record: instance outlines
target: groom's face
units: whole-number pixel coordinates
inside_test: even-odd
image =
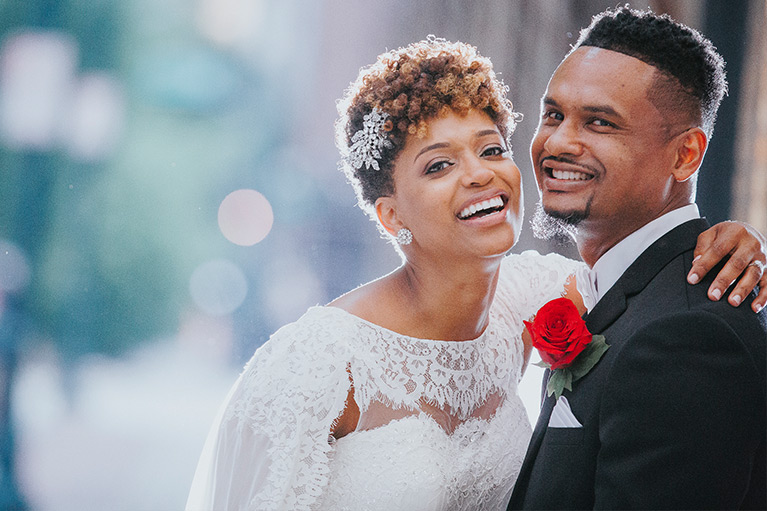
[[[673,180],[669,166],[673,167],[674,151],[665,134],[665,117],[647,97],[657,75],[655,68],[637,59],[617,52],[591,47],[581,47],[562,62],[552,77],[542,100],[540,121],[530,150],[544,210],[551,215],[579,225],[579,232],[597,229],[593,234],[624,237],[660,214],[670,199],[669,193]]]

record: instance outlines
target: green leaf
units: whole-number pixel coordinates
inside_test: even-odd
[[[598,362],[610,346],[606,343],[604,335],[593,335],[592,340],[571,364],[569,368],[572,373],[573,382],[586,375]]]
[[[557,399],[562,395],[564,389],[572,390],[573,375],[569,368],[560,368],[553,371],[552,372],[547,385],[547,394],[550,395],[554,394]]]
[[[534,365],[545,369],[550,367],[551,366],[547,363],[541,360],[542,361],[534,362],[533,365]]]

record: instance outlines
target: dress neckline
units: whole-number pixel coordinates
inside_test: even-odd
[[[322,306],[318,305],[310,308],[311,309],[338,311],[340,314],[351,318],[355,321],[372,327],[388,333],[394,336],[420,342],[433,343],[437,343],[453,345],[461,344],[462,345],[472,345],[484,341],[494,322],[493,318],[492,307],[489,314],[488,323],[477,338],[465,340],[444,340],[415,337],[400,333],[364,319],[344,309],[329,305]]]

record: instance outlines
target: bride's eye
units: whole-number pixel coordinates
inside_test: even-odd
[[[482,156],[484,157],[493,156],[499,156],[509,152],[500,146],[493,146],[486,149],[482,152]]]
[[[449,166],[450,162],[446,160],[442,160],[444,161],[439,161],[434,163],[430,165],[426,168],[425,174],[432,174],[443,170]]]

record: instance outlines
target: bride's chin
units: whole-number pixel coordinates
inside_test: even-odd
[[[494,238],[492,243],[485,250],[483,256],[487,257],[502,256],[506,255],[513,247],[516,243],[517,239],[514,230],[504,237],[498,236]]]

